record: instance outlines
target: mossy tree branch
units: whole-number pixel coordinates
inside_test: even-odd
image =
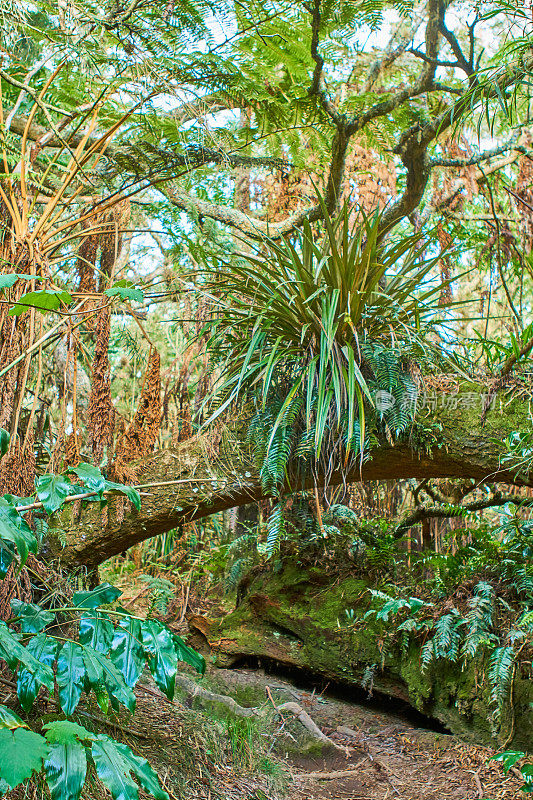
[[[189,522],[229,508],[260,500],[264,495],[258,473],[243,437],[235,423],[215,449],[209,433],[198,436],[173,448],[161,451],[135,466],[138,484],[151,485],[143,493],[141,511],[124,510],[122,501],[111,497],[104,516],[94,504],[89,504],[78,517],[71,508],[66,508],[58,525],[65,546],[60,546],[59,539],[51,537],[45,545],[49,559],[59,559],[68,566],[82,565],[92,568],[135,544]],[[484,423],[480,420],[487,387],[469,385],[451,398],[454,402],[444,403],[445,395],[437,396],[435,406],[422,408],[408,440],[391,445],[384,437],[372,451],[370,460],[345,475],[340,462],[330,477],[331,485],[362,480],[448,478],[473,479],[479,483],[500,482],[533,487],[533,478],[501,465],[501,458],[505,453],[504,440],[513,432],[530,425],[528,402],[520,397],[510,400],[500,394],[495,398]],[[315,479],[310,472],[289,475],[287,492],[314,487]]]

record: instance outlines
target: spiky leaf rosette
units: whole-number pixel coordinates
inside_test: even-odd
[[[212,268],[217,277],[210,290],[221,299],[205,329],[210,335],[208,346],[223,368],[211,420],[238,400],[253,400],[259,415],[268,416],[269,436],[256,448],[262,455],[262,472],[270,489],[280,484],[292,447],[285,433],[299,427],[299,435],[293,437],[294,444],[301,452],[303,439],[319,470],[327,474],[333,459],[337,467],[346,468],[356,456],[362,459],[368,437],[367,412],[376,416],[371,388],[390,392],[394,403],[400,403],[404,392],[413,406],[413,384],[406,378],[401,353],[421,345],[424,331],[435,321],[443,283],[435,277],[437,258],[424,258],[429,242],[419,234],[383,241],[380,212],[353,227],[348,209],[346,205],[335,219],[323,207],[324,223],[320,234],[308,224],[290,240],[265,240],[255,250],[244,253],[239,260],[217,264]],[[388,363],[386,386],[379,385],[383,362],[368,357],[378,346],[395,352]],[[412,414],[396,415],[389,427],[399,434],[412,420]],[[267,465],[272,449],[276,450],[275,481]],[[281,466],[278,457],[282,449],[284,457]]]

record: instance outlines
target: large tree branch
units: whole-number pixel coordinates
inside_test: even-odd
[[[242,435],[234,429],[226,433],[217,449],[208,433],[183,443],[172,449],[161,451],[136,466],[138,483],[143,494],[141,511],[124,511],[122,501],[110,500],[104,521],[99,510],[90,505],[77,519],[72,509],[67,509],[59,523],[66,546],[63,550],[51,540],[47,543],[49,558],[60,558],[69,565],[81,564],[91,567],[141,541],[172,529],[185,522],[195,520],[225,509],[259,500],[264,496],[256,467]],[[483,426],[481,415],[487,387],[470,385],[444,402],[437,402],[419,412],[412,440],[391,446],[385,439],[371,451],[371,459],[345,476],[341,463],[335,468],[330,480],[333,485],[348,481],[412,478],[471,478],[481,483],[496,481],[533,486],[533,476],[518,474],[511,468],[502,466],[501,457],[505,454],[504,441],[512,432],[530,425],[528,402],[522,398],[495,400]],[[315,484],[313,474],[301,472],[293,475],[286,491],[309,488]]]

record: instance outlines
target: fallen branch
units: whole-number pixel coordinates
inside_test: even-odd
[[[340,750],[346,754],[347,748],[337,744],[331,738],[324,734],[304,709],[298,704],[294,702],[286,702],[278,707],[278,712],[288,712],[293,714],[307,731],[317,740],[334,747],[335,749]]]

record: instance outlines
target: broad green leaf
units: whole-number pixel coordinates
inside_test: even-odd
[[[146,760],[134,754],[126,745],[116,742],[104,735],[99,735],[93,743],[91,753],[96,769],[98,777],[110,791],[114,800],[138,800],[138,786],[132,779],[131,774],[133,773],[143,788],[158,800],[168,800],[168,794],[161,789],[157,776]]]
[[[23,646],[18,640],[13,631],[8,628],[5,623],[0,621],[0,658],[4,658],[10,669],[14,670],[19,663],[34,677],[38,684],[43,686],[52,692],[54,685],[54,677],[52,669],[46,664],[40,663],[36,657],[31,653],[30,649]]]
[[[0,540],[0,579],[4,579],[15,556],[15,548],[11,543]]]
[[[8,449],[10,440],[10,435],[8,431],[0,427],[0,456],[5,455]]]
[[[35,675],[25,668],[19,668],[17,675],[17,692],[19,701],[26,712],[29,712],[34,702],[39,690],[41,683]],[[58,645],[56,640],[42,633],[32,637],[27,646],[27,651],[41,663],[46,665],[51,668],[56,656]]]
[[[85,615],[80,619],[79,636],[79,642],[84,645],[88,645],[100,652],[104,654],[108,653],[113,639],[114,629],[112,622],[107,615],[101,612],[96,611],[91,615]]]
[[[83,646],[83,656],[86,669],[85,684],[85,691],[89,694],[92,688],[94,692],[98,703],[103,712],[107,714],[109,707],[109,695],[106,690],[103,678],[103,668],[98,656],[98,652],[90,646]]]
[[[127,497],[137,510],[140,510],[141,506],[141,500],[139,492],[131,486],[126,485],[109,481],[106,481],[106,491],[121,494]]]
[[[117,709],[120,703],[133,712],[135,708],[136,699],[132,690],[127,686],[121,673],[110,659],[89,646],[84,646],[83,654],[87,680],[98,696],[98,692],[102,685],[105,687],[113,708]]]
[[[92,738],[91,734],[80,726],[66,721],[52,723],[46,726],[46,738],[49,744],[49,754],[44,764],[46,779],[53,800],[78,800],[85,780],[87,769],[87,761],[85,748],[78,739]]]
[[[95,735],[82,726],[69,720],[56,720],[43,725],[45,736],[49,744],[63,743],[75,737],[81,741],[94,739]]]
[[[25,603],[17,599],[13,599],[10,604],[15,615],[20,618],[19,620],[21,627],[22,633],[29,633],[31,634],[38,633],[55,619],[55,614],[49,612],[32,603]]]
[[[16,510],[15,507],[4,498],[0,496],[0,539],[13,543],[17,549],[23,564],[25,563],[29,552],[36,553],[38,548],[38,543],[32,531],[25,521]]]
[[[13,711],[5,706],[0,705],[0,729],[6,728],[12,730],[13,730],[19,727],[28,727],[26,723]]]
[[[157,684],[169,699],[173,698],[177,663],[177,655],[175,650],[171,632],[164,626],[156,620],[143,620],[141,624],[142,642],[145,653],[148,657],[148,664]]]
[[[59,690],[59,700],[64,713],[68,716],[73,713],[79,702],[84,685],[85,671],[86,673],[82,647],[74,642],[67,641],[63,646],[58,656],[56,679]]]
[[[31,280],[40,281],[42,278],[33,275],[18,273],[10,273],[6,274],[0,275],[0,290],[12,287],[19,279],[28,281]]]
[[[502,768],[506,773],[522,759],[526,754],[522,751],[504,751],[504,752],[490,757],[488,761],[498,761],[502,763]]]
[[[97,586],[93,591],[85,591],[74,593],[73,598],[73,604],[79,608],[94,609],[103,604],[111,603],[121,595],[122,591],[112,586],[108,583],[104,583]]]
[[[11,316],[17,316],[29,311],[30,308],[35,308],[41,311],[55,311],[59,309],[62,303],[67,304],[71,303],[73,299],[71,295],[65,291],[59,291],[48,289],[30,292],[22,296],[16,304],[7,312]]]
[[[119,296],[122,301],[127,300],[142,302],[144,299],[144,294],[142,290],[134,286],[132,282],[126,279],[121,279],[114,284],[111,288],[105,290],[104,293],[109,297]]]
[[[12,788],[17,786],[32,775],[34,771],[40,772],[43,765],[43,759],[47,757],[49,749],[46,740],[41,736],[23,727],[19,727],[13,730],[5,729],[0,729],[0,777]]]
[[[206,669],[206,665],[205,658],[191,647],[187,646],[179,636],[173,633],[173,640],[178,660],[182,661],[190,665],[199,673],[203,675]]]
[[[91,491],[95,491],[101,494],[104,490],[106,485],[106,479],[96,467],[90,464],[84,463],[80,463],[78,466],[69,468],[69,472],[73,472],[77,476],[84,487]]]
[[[132,617],[122,619],[116,629],[111,648],[111,659],[122,674],[126,683],[130,687],[135,686],[145,666],[145,659],[141,643],[141,632],[140,621]]]
[[[72,493],[73,487],[70,481],[65,476],[49,474],[43,474],[36,481],[36,493],[38,498],[43,504],[44,509],[48,514],[52,514],[61,507],[66,497]]]

